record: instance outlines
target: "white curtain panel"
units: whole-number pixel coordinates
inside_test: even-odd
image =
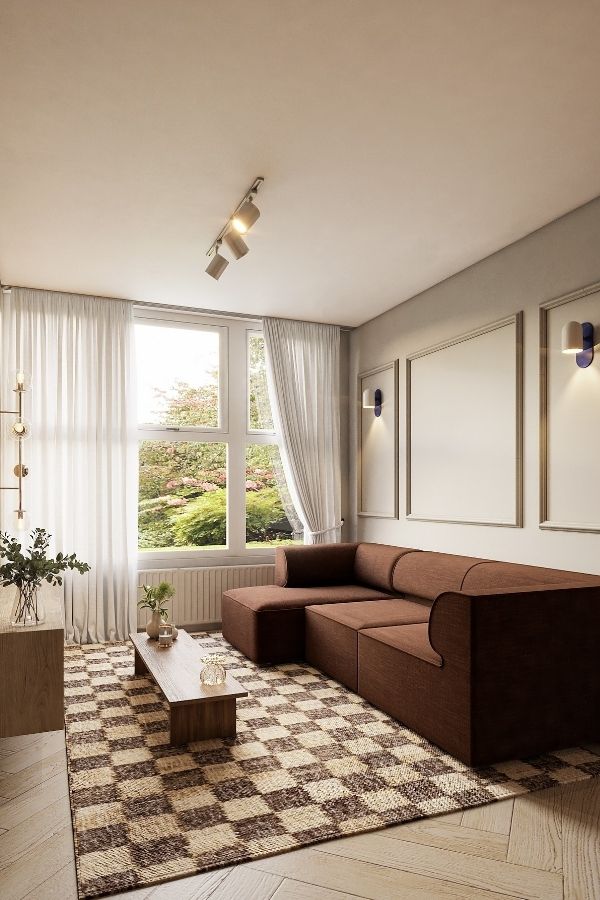
[[[31,373],[33,390],[25,395],[25,418],[31,422],[31,436],[25,443],[25,461],[31,471],[24,483],[24,506],[29,515],[30,527],[45,527],[53,536],[53,551],[74,552],[92,568],[86,575],[67,574],[64,585],[66,637],[76,642],[90,643],[125,639],[136,623],[137,513],[137,445],[135,427],[133,312],[130,302],[15,288],[1,298],[0,317],[2,349],[1,372],[2,409],[15,408],[14,382],[17,369]],[[13,483],[14,447],[6,431],[7,417],[3,416],[2,443],[2,485]],[[12,492],[2,492],[2,529],[13,530],[14,497]]]
[[[314,544],[340,541],[341,531],[340,408],[339,362],[340,352],[340,328],[335,326],[266,317],[263,321],[270,398],[280,442],[283,465],[293,502],[304,527],[304,543]]]

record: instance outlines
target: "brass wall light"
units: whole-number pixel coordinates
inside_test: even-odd
[[[592,363],[594,356],[594,328],[591,322],[580,323],[575,321],[567,322],[563,327],[562,332],[561,348],[563,353],[575,355],[577,365],[581,368],[586,368]]]
[[[16,373],[14,393],[17,399],[17,408],[13,410],[0,410],[0,415],[10,415],[15,417],[9,427],[9,435],[17,441],[17,462],[13,469],[13,473],[17,479],[17,485],[11,486],[0,486],[0,490],[17,490],[17,508],[15,512],[15,524],[17,530],[25,530],[27,526],[27,516],[23,504],[23,481],[29,471],[23,460],[23,443],[30,435],[31,431],[29,423],[24,419],[24,407],[23,396],[30,388],[31,384],[29,376],[21,370]]]
[[[364,409],[373,409],[376,417],[381,417],[383,399],[381,388],[371,389],[373,388],[368,388],[363,391],[363,402],[362,404]]]

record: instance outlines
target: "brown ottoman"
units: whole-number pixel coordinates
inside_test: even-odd
[[[358,687],[358,633],[361,629],[429,622],[429,606],[403,599],[391,598],[379,600],[307,607],[305,625],[305,658],[309,663],[356,692]]]

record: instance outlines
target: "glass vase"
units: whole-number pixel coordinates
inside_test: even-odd
[[[45,611],[39,590],[39,586],[33,586],[26,585],[17,589],[16,597],[13,606],[11,614],[11,625],[17,627],[26,627],[35,626],[41,624],[45,621]]]
[[[203,685],[223,685],[226,681],[226,671],[223,664],[226,660],[225,656],[218,654],[210,654],[202,659],[204,665],[200,673],[200,680]]]

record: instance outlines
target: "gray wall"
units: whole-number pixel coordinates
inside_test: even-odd
[[[503,250],[356,329],[350,336],[350,489],[352,493],[350,534],[358,539],[600,573],[600,534],[541,531],[539,525],[539,304],[600,280],[600,197]],[[405,360],[408,355],[519,311],[524,310],[524,528],[515,528],[411,521],[406,519]],[[357,374],[398,358],[400,362],[399,414],[400,519],[357,518],[356,513],[356,428],[360,404],[357,395]],[[600,479],[600,446],[597,467],[588,473],[591,479]],[[589,414],[600,418],[600,398]],[[440,447],[438,466],[445,466],[444,452]],[[600,366],[600,353],[592,365]],[[595,321],[600,324],[600,308]]]

